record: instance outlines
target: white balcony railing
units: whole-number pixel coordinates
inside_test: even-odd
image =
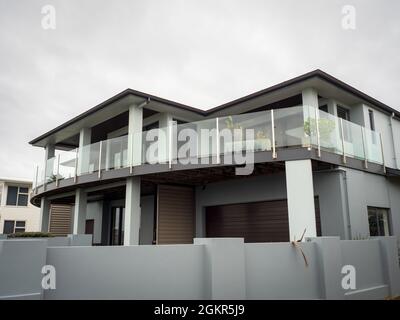
[[[63,179],[73,178],[90,173],[107,171],[139,165],[159,163],[172,164],[179,161],[183,162],[188,159],[198,159],[212,156],[218,162],[221,155],[235,152],[252,151],[271,151],[274,159],[281,148],[297,147],[316,148],[319,155],[321,150],[342,155],[344,160],[348,157],[364,160],[366,167],[370,161],[384,166],[381,135],[377,132],[369,130],[363,127],[314,108],[305,106],[294,107],[229,116],[171,126],[164,128],[154,129],[130,136],[124,136],[99,142],[85,146],[80,151],[76,149],[68,152],[61,152],[46,162],[44,168],[36,168],[35,189],[50,182],[58,182]],[[134,145],[141,144],[141,152],[137,152]],[[184,147],[190,139],[190,148]]]

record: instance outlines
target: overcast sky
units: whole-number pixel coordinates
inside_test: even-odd
[[[34,163],[43,163],[44,150],[30,146],[28,141],[81,113],[128,87],[203,109],[207,109],[315,69],[320,68],[400,111],[400,1],[279,0],[272,1],[200,0],[117,1],[81,0],[40,1],[32,0],[0,0],[0,177],[33,178]],[[56,30],[42,29],[42,6],[52,4],[56,11]],[[356,30],[347,30],[342,27],[342,7],[352,4],[356,10]]]

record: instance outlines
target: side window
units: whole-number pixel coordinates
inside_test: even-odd
[[[29,189],[26,187],[19,187],[18,200],[17,202],[18,206],[27,206],[28,204],[28,193]]]
[[[7,198],[6,205],[11,206],[28,206],[29,188],[25,187],[8,186],[7,191]]]
[[[368,217],[370,233],[370,236],[389,236],[390,234],[389,213],[389,209],[384,208],[368,207]]]
[[[3,232],[5,234],[10,234],[14,233],[14,229],[15,221],[7,220],[4,221]]]
[[[343,121],[343,130],[344,140],[350,142],[352,141],[351,133],[351,129],[350,125],[347,121],[350,121],[350,111],[347,109],[338,105],[337,106],[337,115],[340,119],[341,118],[346,121]]]
[[[369,116],[370,128],[372,131],[375,131],[375,126],[374,115],[373,111],[369,109],[368,112]]]
[[[324,104],[326,105],[319,106],[319,110],[324,112],[328,113],[328,105]]]
[[[5,234],[20,233],[25,232],[25,228],[26,222],[24,221],[4,220],[3,233]]]
[[[14,206],[17,205],[18,189],[18,187],[10,186],[8,186],[7,191],[7,199],[6,204],[10,206]]]
[[[25,232],[25,221],[16,221],[15,225],[15,229],[14,232],[17,233]]]

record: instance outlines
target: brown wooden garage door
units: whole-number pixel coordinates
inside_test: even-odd
[[[165,185],[158,185],[158,197],[157,234],[157,244],[184,244],[193,243],[193,238],[195,233],[194,202],[194,188],[188,187]]]
[[[243,237],[246,242],[285,242],[289,241],[289,234],[288,213],[287,200],[279,200],[275,201],[269,201],[217,206],[206,207],[206,237]],[[315,201],[317,234],[320,236],[321,232],[318,197]]]

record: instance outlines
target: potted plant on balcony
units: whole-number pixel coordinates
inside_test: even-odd
[[[255,137],[255,150],[268,151],[272,150],[271,149],[271,140],[267,137],[266,133],[262,130],[258,130]]]
[[[243,133],[243,129],[240,123],[235,123],[232,117],[233,116],[228,116],[225,120],[226,129],[229,129],[232,133],[232,143],[230,146],[226,145],[225,146],[226,151],[230,152],[233,151],[238,151],[243,149],[243,140],[244,136]]]
[[[318,119],[319,133],[320,140],[322,145],[326,147],[335,147],[331,140],[331,133],[335,130],[336,126],[335,122],[329,119],[323,118]],[[316,140],[317,130],[317,123],[315,118],[308,118],[308,120],[304,122],[304,130],[305,138],[303,141],[303,145],[305,144],[309,145],[310,140],[312,142]],[[314,137],[314,139],[311,138]]]

